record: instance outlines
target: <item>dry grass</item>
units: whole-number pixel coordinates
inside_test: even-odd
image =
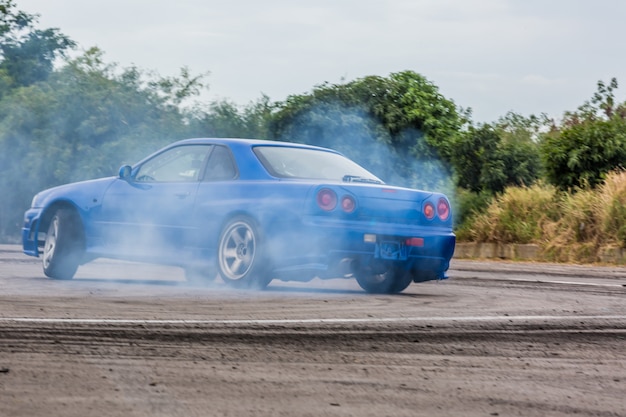
[[[508,189],[491,203],[485,212],[475,215],[465,227],[461,239],[482,242],[513,243],[535,243],[541,245],[544,260],[564,262],[595,262],[599,260],[599,249],[604,246],[626,247],[626,171],[617,171],[609,174],[603,184],[594,189],[582,189],[572,193],[561,193],[551,186],[539,184],[532,187],[516,187]]]
[[[484,213],[476,214],[470,221],[470,231],[469,240],[481,242],[516,243],[529,243],[541,240],[543,227],[554,214],[554,199],[556,191],[553,187],[544,185],[535,185],[531,187],[512,187],[507,189],[490,204]]]

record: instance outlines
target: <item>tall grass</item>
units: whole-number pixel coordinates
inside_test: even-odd
[[[626,248],[626,171],[616,171],[609,174],[601,185],[594,189],[588,188],[580,189],[567,193],[557,191],[553,186],[538,184],[531,187],[514,187],[506,189],[504,193],[495,198],[483,212],[474,214],[458,232],[459,240],[482,242],[513,243],[534,243],[540,245],[542,257],[546,260],[568,262],[598,262],[600,248],[608,246]]]
[[[602,209],[602,229],[604,236],[606,236],[605,244],[615,244],[622,248],[626,247],[626,171],[618,171],[609,175],[601,187],[600,202],[600,206]]]
[[[599,223],[601,215],[598,205],[598,190],[579,190],[575,193],[565,193],[561,194],[558,204],[560,216],[557,220],[549,225],[546,230],[543,248],[543,253],[547,260],[566,262],[580,261],[585,262],[593,262],[597,260],[597,252],[599,248],[601,232]]]
[[[460,240],[466,239],[471,241],[484,242],[511,243],[529,243],[541,240],[544,226],[555,214],[555,187],[544,185],[535,185],[531,187],[508,187],[503,194],[496,197],[488,206],[484,212],[474,214],[467,223],[466,227],[461,235]]]

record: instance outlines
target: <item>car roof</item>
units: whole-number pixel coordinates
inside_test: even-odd
[[[240,178],[246,179],[255,178],[273,178],[262,164],[254,157],[255,163],[251,164],[249,163],[252,153],[252,148],[259,146],[269,146],[295,148],[317,150],[342,155],[341,153],[333,149],[298,143],[277,141],[258,139],[232,138],[206,138],[193,138],[180,140],[172,143],[147,156],[133,165],[133,168],[142,164],[156,155],[163,152],[178,146],[185,145],[222,145],[230,148],[238,166],[245,165],[247,168],[244,176],[242,171],[240,171]]]
[[[331,151],[337,153],[335,150],[327,148],[316,146],[299,143],[259,139],[239,138],[191,138],[178,141],[168,145],[171,146],[182,144],[219,144],[241,146],[241,145],[253,147],[262,145],[267,146],[278,146],[295,147]]]

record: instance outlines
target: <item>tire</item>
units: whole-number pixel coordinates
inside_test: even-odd
[[[50,222],[46,236],[42,255],[43,271],[46,276],[52,279],[64,280],[68,280],[73,278],[79,265],[80,265],[84,255],[84,237],[82,225],[78,216],[74,211],[67,209],[59,209],[54,214]]]
[[[358,283],[362,289],[369,293],[378,294],[393,294],[400,293],[408,287],[412,281],[412,274],[409,272],[395,266],[390,266],[387,270],[381,273],[374,273],[367,267],[356,272],[355,276]]]
[[[252,219],[241,215],[230,220],[223,229],[219,239],[217,256],[218,262],[218,272],[224,282],[229,285],[236,288],[259,289],[265,288],[271,280],[268,276],[268,260],[264,253],[261,236],[257,227]]]

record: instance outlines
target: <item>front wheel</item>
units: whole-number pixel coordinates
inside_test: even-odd
[[[391,266],[382,273],[373,272],[370,268],[365,268],[356,272],[355,276],[358,283],[362,289],[369,293],[380,294],[391,294],[400,293],[409,286],[412,281],[412,276],[410,272],[394,266]]]
[[[76,213],[67,209],[60,209],[55,212],[50,222],[44,244],[42,260],[44,274],[48,277],[53,279],[66,280],[72,279],[76,271],[82,260],[84,253],[84,239],[81,222]]]
[[[247,288],[264,289],[272,279],[268,279],[268,263],[261,245],[261,235],[253,220],[242,216],[231,219],[224,228],[220,236],[218,248],[218,269],[221,277],[225,283],[237,288]]]

